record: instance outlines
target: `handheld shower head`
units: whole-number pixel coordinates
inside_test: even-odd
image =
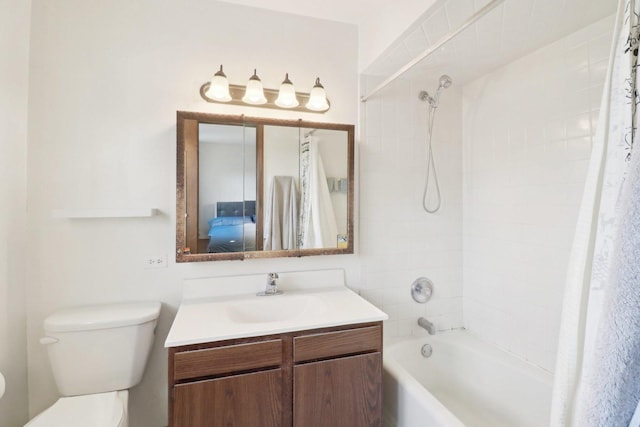
[[[445,89],[450,87],[452,84],[452,79],[450,76],[446,75],[442,75],[439,80],[439,87],[445,88]]]
[[[434,96],[430,96],[428,92],[424,91],[419,92],[418,98],[422,101],[427,103],[434,109],[438,107],[439,103],[439,99],[441,90],[448,88],[452,85],[452,78],[447,75],[442,75],[439,80],[439,86]]]

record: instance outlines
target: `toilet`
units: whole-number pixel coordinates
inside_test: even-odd
[[[138,384],[142,378],[154,339],[155,329],[161,306],[159,302],[113,304],[72,308],[59,311],[46,318],[44,324],[46,335],[39,341],[47,347],[48,354],[57,388],[63,396],[54,404],[27,423],[24,427],[128,427],[128,389]]]
[[[0,371],[0,397],[1,399],[4,394],[5,390],[5,380],[3,375]]]

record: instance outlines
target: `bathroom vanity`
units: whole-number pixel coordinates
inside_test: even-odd
[[[169,377],[169,427],[259,426],[263,427],[362,426],[380,426],[382,403],[382,321],[388,316],[344,286],[334,286],[284,286],[285,294],[275,296],[260,296],[250,293],[203,298],[200,291],[194,291],[201,297],[183,300],[167,340]],[[296,273],[281,273],[282,282],[297,283]]]

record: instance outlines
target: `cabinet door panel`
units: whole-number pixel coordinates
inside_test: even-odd
[[[380,384],[382,372],[381,352],[355,356],[294,366],[294,427],[380,427],[382,422],[381,411],[382,398]]]
[[[282,409],[282,369],[276,369],[268,371],[239,375],[178,385],[175,386],[174,398],[173,427],[281,427]]]

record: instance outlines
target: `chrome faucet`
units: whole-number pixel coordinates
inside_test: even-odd
[[[435,335],[436,331],[435,326],[434,324],[423,317],[420,317],[417,322],[419,326],[423,328],[431,335]]]
[[[277,280],[279,277],[278,273],[269,273],[268,275],[266,287],[264,292],[260,292],[256,295],[260,296],[264,296],[279,295],[283,293],[283,291],[279,291],[277,287]]]

